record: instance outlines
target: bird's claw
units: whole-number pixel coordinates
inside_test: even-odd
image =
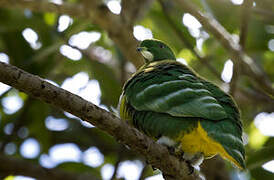
[[[188,175],[192,175],[194,172],[194,167],[192,166],[191,161],[187,160],[184,162],[186,162],[188,167],[189,171]]]

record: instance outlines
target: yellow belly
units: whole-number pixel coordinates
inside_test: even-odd
[[[228,160],[235,164],[235,165],[241,169],[241,167],[239,163],[232,157],[227,153],[220,143],[219,143],[208,136],[207,133],[202,127],[199,120],[198,127],[192,131],[188,134],[183,134],[179,137],[180,147],[183,151],[184,152],[192,154],[196,154],[197,152],[201,152],[204,154],[205,158],[209,158],[214,156],[218,154],[222,156],[223,158]]]

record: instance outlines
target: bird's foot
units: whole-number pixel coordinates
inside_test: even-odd
[[[175,151],[175,156],[181,161],[185,161],[184,155],[184,151],[180,150],[176,150],[178,151]],[[177,149],[178,149],[178,148],[177,147]]]
[[[189,171],[188,175],[192,175],[194,172],[194,167],[192,165],[190,160],[186,160],[185,163],[186,161]]]
[[[165,145],[167,148],[170,154],[176,156],[175,152],[175,148],[171,146],[167,146]]]

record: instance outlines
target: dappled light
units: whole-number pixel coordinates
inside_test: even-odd
[[[83,153],[83,158],[84,164],[88,165],[92,167],[97,167],[101,165],[104,161],[104,157],[98,149],[99,148],[93,147],[92,147],[88,149],[84,152]]]
[[[51,2],[55,4],[61,5],[63,2],[63,0],[48,0]]]
[[[11,179],[16,180],[36,180],[34,178],[23,176],[15,176]],[[8,180],[10,179],[5,179]]]
[[[5,84],[1,83],[0,84],[0,95],[1,95],[9,90],[11,87]]]
[[[6,145],[4,150],[5,154],[12,155],[16,153],[17,147],[15,143],[11,142],[7,144]]]
[[[242,4],[244,0],[231,0],[232,3],[236,5],[241,5]]]
[[[40,146],[37,140],[33,138],[29,138],[24,141],[20,147],[20,152],[23,157],[32,159],[35,158],[39,155],[40,151]]]
[[[61,86],[61,88],[62,88],[69,91],[73,93],[79,93],[80,89],[84,88],[88,82],[89,78],[89,77],[86,72],[82,72],[75,74],[73,77],[65,79]]]
[[[231,60],[227,60],[224,65],[224,66],[221,76],[223,81],[227,83],[228,83],[230,82],[233,75],[233,62]]]
[[[51,116],[48,116],[45,120],[45,124],[48,129],[54,131],[62,131],[68,128],[68,123],[66,119],[62,119],[60,118],[58,119]]]
[[[72,35],[70,39],[69,40],[69,44],[72,46],[74,46],[80,49],[84,49],[88,48],[90,44],[95,42],[99,40],[101,36],[102,35],[98,32],[88,32],[84,31],[77,34],[73,35]]]
[[[148,178],[145,179],[147,180],[164,180],[163,176],[160,174],[156,175],[155,175]]]
[[[9,63],[9,59],[8,55],[4,53],[0,53],[0,62],[2,62]]]
[[[266,136],[274,136],[274,112],[270,113],[262,112],[263,113],[259,113],[255,118],[254,123],[255,125],[261,132],[263,134]]]
[[[133,30],[133,34],[136,39],[140,41],[147,39],[149,39],[153,38],[153,36],[151,30],[140,25],[136,25],[138,26],[135,26]]]
[[[82,55],[80,51],[67,45],[62,45],[60,48],[60,53],[65,56],[71,60],[77,61],[81,59],[82,57]]]
[[[81,155],[82,153],[77,145],[70,143],[66,143],[68,144],[59,144],[54,146],[49,149],[49,156],[50,160],[44,157],[46,162],[49,165],[53,166],[53,167],[61,163],[66,162],[80,162],[81,160]],[[51,162],[52,164],[49,163]]]
[[[59,17],[57,30],[60,32],[62,32],[66,30],[73,22],[73,20],[67,15],[63,15]]]
[[[24,127],[22,127],[18,130],[17,134],[19,138],[24,139],[25,139],[27,136],[28,138],[29,132],[28,128]]]
[[[12,114],[16,112],[22,107],[24,102],[18,95],[19,94],[14,94],[16,95],[9,96],[2,99],[2,105],[4,108],[4,112],[8,114]]]
[[[198,20],[193,16],[188,13],[187,13],[183,15],[182,21],[185,26],[188,27],[190,33],[193,37],[198,38],[200,35],[200,29],[202,26]]]
[[[30,45],[33,49],[38,49],[42,46],[41,42],[38,41],[38,36],[36,32],[32,29],[31,28],[27,28],[23,30],[22,33],[22,34],[25,39]]]
[[[141,172],[143,165],[141,161],[137,161],[137,160],[135,161],[125,161],[119,164],[117,177],[120,178],[124,177],[125,178],[128,180],[138,180],[138,179],[141,174]]]
[[[57,165],[56,164],[52,159],[51,157],[50,159],[50,156],[46,154],[42,154],[39,159],[39,163],[42,164],[40,165],[46,168],[53,168]]]
[[[105,180],[111,179],[112,176],[114,172],[114,166],[110,164],[105,164],[101,169],[102,178]]]
[[[274,173],[274,167],[273,169],[274,165],[274,160],[272,160],[268,162],[263,165],[262,167],[268,171]]]
[[[269,40],[268,45],[269,50],[274,51],[274,39],[270,39],[272,40]]]
[[[111,12],[118,15],[119,13],[120,15],[121,10],[121,6],[118,0],[110,0],[107,2],[107,6]]]

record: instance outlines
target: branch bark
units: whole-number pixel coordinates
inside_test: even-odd
[[[127,145],[133,150],[145,156],[150,164],[159,169],[171,179],[193,179],[193,176],[188,175],[189,171],[187,164],[183,161],[180,161],[175,157],[169,154],[167,148],[157,143],[145,135],[110,113],[83,99],[82,98],[67,91],[51,84],[37,76],[28,73],[14,66],[0,62],[0,81],[43,101],[62,109],[94,125],[113,136],[117,139],[117,141]]]
[[[274,89],[270,81],[266,75],[258,66],[251,57],[250,57],[244,52],[239,44],[233,40],[232,36],[227,31],[219,22],[209,15],[201,12],[198,9],[193,3],[188,0],[177,0],[177,2],[180,6],[183,9],[187,12],[188,12],[198,19],[198,20],[203,26],[206,29],[215,36],[218,41],[220,41],[221,45],[228,51],[235,64],[238,60],[244,69],[244,73],[247,75],[252,77],[256,82],[264,91],[266,93],[271,97],[274,98]]]
[[[96,180],[98,179],[90,175],[84,174],[83,175],[79,174],[71,173],[67,172],[57,169],[51,169],[45,168],[39,165],[34,164],[26,160],[18,159],[0,154],[0,170],[6,174],[8,175],[12,174],[13,175],[22,175],[36,178],[42,180],[49,180],[47,179],[56,180],[60,180],[64,179],[69,180]]]
[[[133,34],[133,30],[131,26],[128,26],[121,16],[111,13],[101,0],[94,0],[90,1],[86,0],[81,4],[80,3],[76,4],[65,2],[64,1],[61,5],[48,2],[47,0],[11,0],[0,0],[0,7],[20,9],[29,9],[35,12],[52,12],[60,14],[66,14],[70,16],[89,19],[100,27],[108,32],[109,36],[120,49],[128,60],[132,62],[136,67],[140,67],[143,63],[141,55],[136,52],[136,48],[139,42],[134,38]]]

